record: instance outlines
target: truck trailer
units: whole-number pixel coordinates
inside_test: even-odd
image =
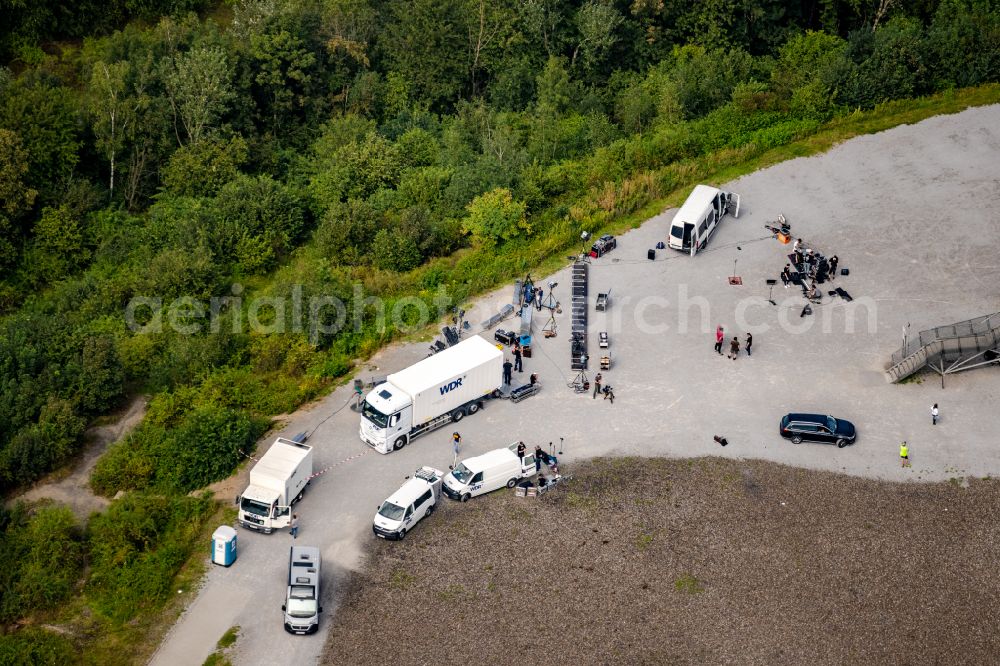
[[[375,387],[366,397],[362,411],[359,437],[382,455],[401,449],[414,438],[479,411],[484,401],[499,394],[502,381],[503,352],[491,343],[477,335],[389,376],[386,382]]]
[[[250,471],[249,485],[237,499],[240,523],[246,528],[270,533],[275,529],[287,527],[291,519],[291,505],[300,500],[313,472],[312,447],[302,443],[282,438],[278,438]]]

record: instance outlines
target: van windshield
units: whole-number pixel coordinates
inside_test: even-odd
[[[462,462],[457,468],[452,471],[452,474],[456,480],[463,484],[468,484],[473,476],[473,472],[466,467]]]
[[[289,597],[286,603],[286,611],[289,616],[297,618],[310,618],[316,616],[318,607],[317,602],[314,596],[314,589],[310,586],[293,586],[290,591]]]
[[[366,399],[363,409],[363,416],[380,428],[387,428],[388,416],[375,409]]]
[[[382,516],[390,520],[396,521],[401,520],[404,514],[404,508],[386,501],[382,505],[378,512]]]

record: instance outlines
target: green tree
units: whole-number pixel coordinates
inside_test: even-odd
[[[38,253],[35,258],[37,266],[32,268],[45,282],[62,277],[83,266],[89,258],[90,251],[85,242],[86,233],[80,217],[66,203],[58,207],[45,207],[34,227],[34,248]]]
[[[16,133],[0,128],[0,277],[5,270],[16,262],[21,234],[15,226],[15,222],[21,214],[28,210],[34,202],[37,192],[25,185],[24,179],[29,169],[27,152],[23,147],[20,137]]]
[[[413,239],[408,235],[398,230],[392,230],[382,229],[377,232],[373,240],[370,253],[375,266],[384,270],[403,272],[416,268],[421,262],[421,253]]]
[[[124,371],[113,337],[106,335],[90,335],[85,339],[80,358],[76,380],[76,400],[83,409],[90,413],[102,413],[112,408],[124,392]]]
[[[274,33],[254,34],[250,41],[250,51],[254,72],[254,79],[258,93],[258,104],[261,115],[272,131],[279,132],[284,126],[285,117],[294,117],[308,105],[314,76],[313,70],[317,60],[315,54],[308,50],[302,40],[285,29]]]
[[[468,215],[463,221],[463,231],[471,235],[475,242],[483,246],[489,247],[518,236],[531,233],[531,228],[526,219],[526,207],[524,203],[514,200],[510,189],[498,188],[475,198],[467,207]]]
[[[176,195],[192,197],[215,195],[225,184],[235,179],[248,158],[248,145],[242,137],[236,136],[227,141],[215,138],[207,138],[178,148],[171,156],[161,173],[165,188]]]
[[[601,0],[587,0],[578,11],[575,17],[575,22],[579,37],[571,58],[571,66],[575,65],[578,54],[585,69],[591,71],[601,64],[607,53],[615,44],[618,38],[616,32],[623,22],[623,17],[611,3]]]
[[[134,124],[137,120],[140,109],[148,104],[148,98],[141,89],[134,94],[129,89],[128,77],[131,67],[126,61],[111,63],[99,62],[95,65],[90,84],[90,111],[93,118],[92,128],[94,132],[96,148],[107,158],[110,167],[109,184],[110,197],[114,197],[116,174],[119,154],[125,149],[127,139],[135,133]]]
[[[787,97],[796,89],[807,84],[818,82],[825,94],[833,94],[848,73],[847,42],[839,37],[821,32],[807,31],[788,40],[781,48],[771,74],[772,84],[776,92]]]
[[[39,75],[23,76],[6,86],[0,98],[0,126],[18,135],[28,156],[28,170],[24,181],[30,188],[38,191],[43,201],[49,202],[56,198],[58,190],[72,174],[76,165],[80,148],[78,117],[75,101],[77,97],[70,90],[59,85],[52,79]]]
[[[26,186],[24,179],[29,170],[28,155],[19,136],[14,132],[0,128],[0,212],[13,218],[30,208],[38,192]]]
[[[382,48],[391,63],[391,71],[396,73],[410,85],[413,102],[422,107],[440,110],[452,107],[465,85],[469,75],[468,44],[469,16],[465,0],[394,0],[391,6],[391,19],[387,26]]]
[[[185,131],[186,143],[196,143],[213,130],[226,112],[233,93],[226,53],[219,47],[197,47],[188,52],[174,56],[163,78],[174,113],[176,127],[178,120]],[[177,132],[178,143],[185,143]]]

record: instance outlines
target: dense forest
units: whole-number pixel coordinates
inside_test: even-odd
[[[86,559],[97,611],[116,623],[165,596],[205,503],[184,494],[229,475],[276,414],[290,411],[350,371],[352,363],[399,334],[398,326],[380,324],[363,299],[433,298],[445,288],[449,307],[573,244],[581,230],[595,231],[699,177],[701,160],[750,158],[813,133],[833,119],[887,102],[1000,81],[1000,0],[493,0],[106,0],[0,0],[0,285],[0,491],[11,492],[58,468],[79,452],[85,426],[139,392],[154,396],[142,426],[101,459],[91,483],[103,495],[133,490],[81,534],[60,509],[4,511],[0,555],[13,562],[31,553],[33,534],[54,535],[72,555],[53,565],[66,583],[43,591],[16,566],[0,574],[0,619],[6,624],[69,595]],[[240,329],[249,295],[283,297],[333,295],[364,314],[359,325],[322,333],[290,323],[280,336]],[[144,323],[162,315],[175,299],[223,300],[217,326],[134,333],[124,313],[134,296],[159,299],[140,313]],[[101,567],[121,567],[143,581],[141,597]],[[263,319],[291,316],[274,308]]]

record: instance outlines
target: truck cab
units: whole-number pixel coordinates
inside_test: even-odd
[[[275,529],[280,529],[289,525],[291,515],[290,506],[282,506],[279,502],[279,493],[271,489],[254,486],[249,486],[239,498],[240,520],[246,527],[269,533]]]
[[[376,387],[369,394],[363,403],[360,435],[364,441],[381,453],[385,453],[402,448],[407,443],[412,426],[412,401],[406,393],[390,383],[386,382]]]
[[[412,478],[382,503],[378,508],[373,521],[373,532],[377,537],[389,540],[400,540],[422,519],[431,515],[441,494],[443,472],[434,468],[425,466],[417,470]]]
[[[312,476],[312,447],[294,439],[290,440],[279,437],[250,470],[248,487],[237,498],[238,511],[240,524],[245,528],[266,533],[288,526],[291,520],[291,506],[301,499]]]
[[[284,627],[287,632],[302,635],[314,633],[319,629],[319,614],[323,611],[320,601],[321,556],[319,548],[304,546],[292,546],[290,550],[288,582],[285,602],[282,606],[284,617]]]

